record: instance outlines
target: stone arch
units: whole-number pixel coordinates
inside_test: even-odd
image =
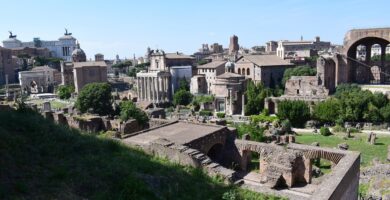
[[[247,75],[250,75],[250,70],[251,69],[247,68]]]
[[[215,144],[208,150],[207,155],[209,157],[214,161],[218,162],[222,161],[223,157],[224,145],[221,143],[217,143]]]
[[[241,74],[241,70],[242,69],[238,68],[238,74]]]

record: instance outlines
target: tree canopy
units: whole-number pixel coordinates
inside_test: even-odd
[[[295,127],[304,127],[305,123],[310,119],[310,109],[307,104],[303,101],[292,101],[286,100],[278,103],[278,111],[277,116],[282,120],[286,119],[290,120],[291,124]]]
[[[246,94],[247,102],[245,106],[245,115],[254,115],[258,114],[263,110],[264,106],[264,99],[271,94],[269,89],[266,89],[262,83],[257,83],[256,85],[253,81],[249,81],[247,85],[247,89],[245,93]]]
[[[191,103],[192,99],[192,94],[188,91],[182,89],[175,92],[175,93],[173,97],[173,101],[174,105],[187,105]]]
[[[57,95],[58,95],[60,99],[68,99],[72,96],[71,95],[75,90],[76,89],[72,86],[68,85],[62,85],[57,88]]]
[[[83,113],[89,111],[89,112],[101,115],[109,115],[113,113],[112,103],[111,86],[107,83],[91,83],[84,86],[78,96],[77,100],[75,104],[77,109],[78,109]]]

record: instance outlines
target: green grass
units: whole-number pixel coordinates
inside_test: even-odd
[[[332,148],[337,147],[338,144],[345,142],[349,145],[349,150],[361,152],[361,166],[364,167],[370,165],[374,157],[378,158],[384,162],[387,156],[387,148],[390,143],[390,137],[382,135],[377,135],[376,145],[371,145],[366,142],[367,135],[362,133],[355,133],[357,134],[352,134],[353,138],[351,138],[344,140],[341,135],[335,135],[327,136],[308,134],[301,134],[296,137],[296,142],[303,144],[310,144],[314,142],[319,142],[321,147],[328,147]]]
[[[150,156],[139,150],[130,148],[112,140],[82,133],[76,130],[60,126],[46,120],[36,113],[24,113],[13,111],[11,112],[0,112],[0,199],[222,199],[222,197],[240,199],[281,199],[276,197],[270,197],[223,184],[218,178],[212,178],[206,175],[201,170],[189,167],[183,167],[160,158]]]

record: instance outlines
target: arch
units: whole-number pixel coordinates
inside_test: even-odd
[[[242,69],[238,68],[238,74],[241,74],[241,70]]]
[[[218,162],[222,161],[223,157],[223,153],[224,145],[221,143],[217,143],[213,145],[207,153],[207,156],[210,157],[211,160]]]
[[[245,68],[242,68],[242,75],[245,75]]]
[[[250,70],[251,69],[247,68],[247,73],[248,77],[250,74]]]

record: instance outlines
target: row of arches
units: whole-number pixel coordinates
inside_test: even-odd
[[[377,43],[370,45],[363,44],[359,44],[356,48],[356,59],[357,59],[361,61],[381,61],[382,51],[384,55],[389,54],[390,54],[390,45],[381,45]],[[385,61],[390,61],[390,56],[385,56]]]
[[[238,69],[237,73],[243,75],[248,75],[246,76],[250,75],[250,70],[248,67],[247,69],[243,68],[238,68]]]

